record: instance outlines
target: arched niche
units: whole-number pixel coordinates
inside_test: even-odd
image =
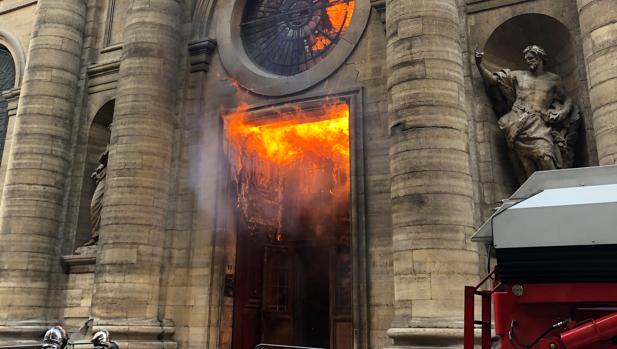
[[[535,44],[544,48],[548,55],[547,70],[555,73],[561,76],[566,84],[566,89],[570,91],[575,90],[574,81],[570,81],[576,69],[573,41],[569,31],[561,22],[554,18],[543,14],[525,14],[511,18],[496,28],[489,38],[485,47],[487,64],[494,68],[506,67],[513,70],[526,70],[527,68],[523,60],[523,51],[525,47]]]
[[[13,59],[14,68],[15,72],[13,77],[14,83],[12,87],[16,88],[20,86],[24,71],[26,59],[25,52],[22,47],[18,39],[7,31],[0,28],[0,47],[2,47],[8,51]]]
[[[75,239],[75,247],[81,246],[91,238],[90,204],[95,188],[94,181],[90,176],[99,164],[98,162],[100,154],[104,152],[108,145],[110,140],[110,128],[113,118],[115,100],[111,100],[104,104],[95,115],[90,127],[87,144],[82,187],[77,232]]]
[[[0,158],[2,158],[8,125],[8,103],[2,95],[3,92],[14,88],[16,83],[16,68],[14,59],[9,49],[0,43]]]
[[[542,14],[533,13],[519,15],[511,18],[497,27],[489,37],[485,45],[485,57],[484,61],[489,70],[494,71],[504,68],[515,70],[524,70],[528,69],[523,59],[523,50],[530,45],[539,45],[547,51],[548,59],[546,70],[561,76],[566,92],[579,106],[583,106],[585,87],[579,82],[584,75],[583,66],[577,63],[577,53],[575,43],[569,29],[561,22],[553,17]],[[575,166],[584,165],[586,148],[584,133],[585,127],[581,124]],[[589,116],[584,115],[583,123]]]

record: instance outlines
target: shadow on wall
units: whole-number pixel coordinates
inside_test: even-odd
[[[485,46],[486,55],[484,61],[489,70],[496,71],[502,68],[507,68],[513,70],[526,70],[527,66],[523,60],[523,51],[527,46],[535,44],[544,48],[548,55],[547,70],[561,76],[566,92],[579,106],[583,106],[585,87],[579,82],[584,74],[579,69],[584,69],[577,61],[577,53],[571,34],[567,27],[555,18],[541,14],[524,14],[512,18],[501,24],[490,36]],[[588,165],[589,161],[585,133],[586,126],[581,125],[574,166],[578,167]],[[590,123],[590,115],[584,115],[583,123]]]

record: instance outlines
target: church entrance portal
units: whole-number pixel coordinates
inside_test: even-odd
[[[235,220],[237,233],[232,338],[232,349],[252,349],[259,343],[283,344],[338,349],[352,349],[352,308],[350,202],[349,123],[349,105],[338,100],[310,109],[291,108],[267,114],[262,114],[237,111],[226,117],[226,131],[232,174],[237,202]]]

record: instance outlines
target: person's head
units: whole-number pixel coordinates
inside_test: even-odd
[[[535,71],[539,67],[543,67],[547,59],[547,55],[545,50],[541,47],[537,45],[532,45],[525,48],[523,52],[525,61],[529,67],[530,70]]]

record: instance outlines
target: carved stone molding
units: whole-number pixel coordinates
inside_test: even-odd
[[[88,68],[88,78],[95,78],[100,76],[118,73],[119,69],[120,61],[115,61],[113,62],[109,62],[92,65]]]
[[[0,97],[4,98],[7,102],[8,103],[7,108],[8,116],[9,118],[15,116],[17,112],[17,110],[21,89],[19,88],[15,88],[13,89],[4,91],[0,93]]]
[[[212,54],[217,45],[216,40],[209,38],[197,41],[190,42],[188,46],[190,61],[190,73],[199,72],[206,72],[209,70],[209,66],[211,59]]]
[[[530,0],[467,0],[467,13],[472,13],[484,11],[493,9],[501,7],[509,6],[520,3],[525,2],[532,1]]]
[[[118,61],[111,61],[113,62],[108,62],[96,64],[89,66],[87,72],[89,81],[88,82],[88,93],[91,94],[116,88],[118,77],[120,62]]]
[[[89,254],[87,255],[68,255],[60,257],[64,272],[68,274],[71,273],[93,273],[95,268],[96,260],[96,254]]]
[[[385,25],[386,21],[386,1],[384,0],[371,0],[371,4],[372,6],[379,14],[381,22]]]

